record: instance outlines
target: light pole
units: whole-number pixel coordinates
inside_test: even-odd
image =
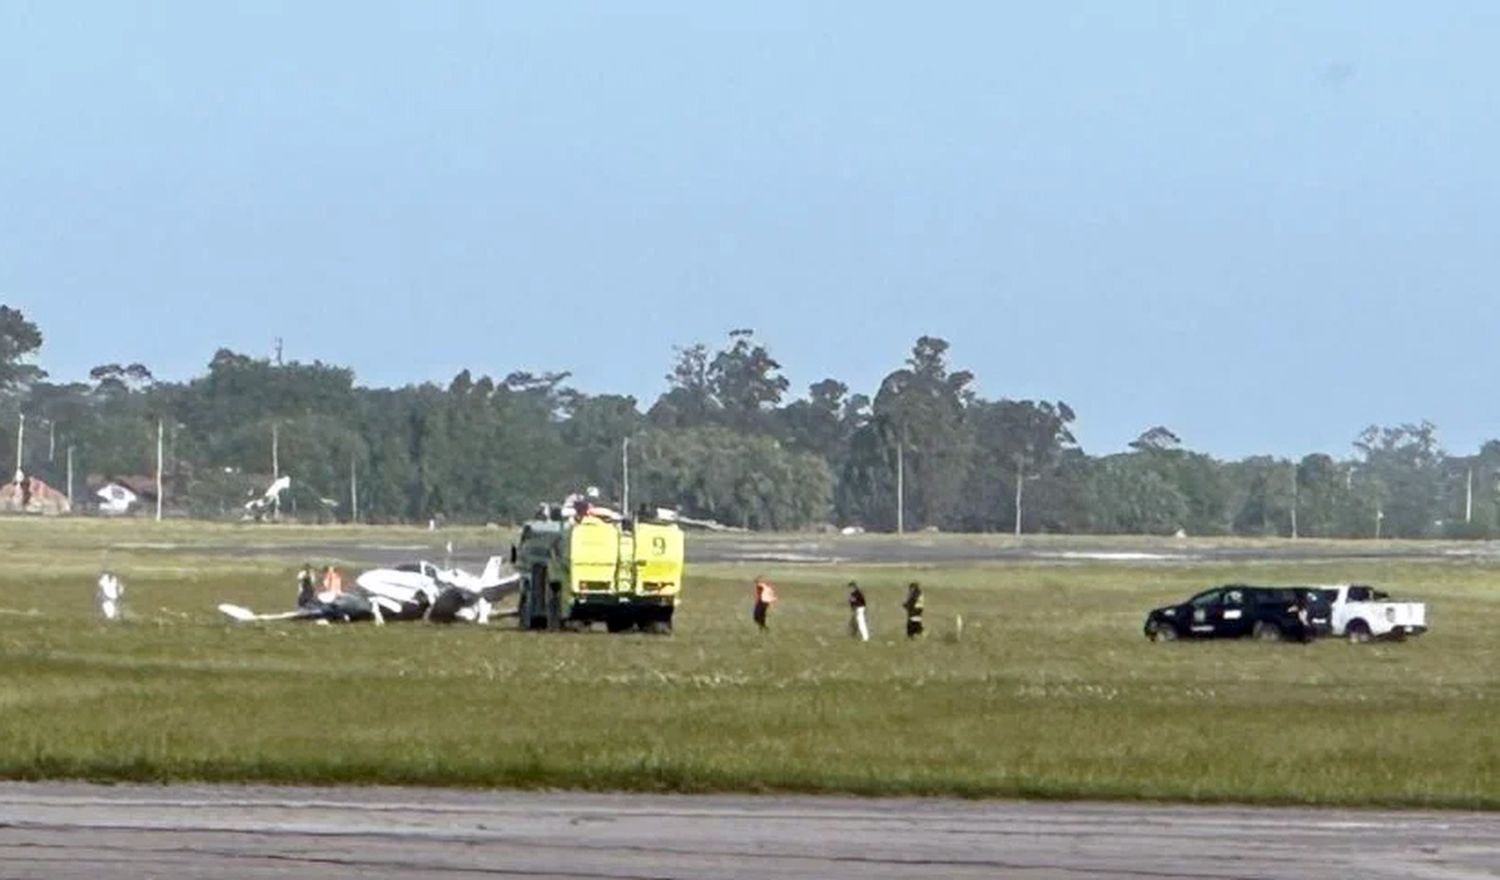
[[[350,461],[350,488],[351,510],[350,520],[352,524],[357,523],[359,518],[358,494],[357,471],[357,452],[351,452]]]
[[[623,437],[621,448],[622,464],[622,516],[631,517],[630,490],[630,476],[629,467],[630,461],[629,457],[630,437]]]
[[[1465,523],[1472,524],[1473,504],[1473,468],[1471,464],[1467,472],[1466,492]]]
[[[155,521],[161,522],[163,514],[163,468],[164,426],[163,422],[159,417],[157,427],[156,458],[156,498]]]
[[[23,461],[24,437],[25,429],[25,418],[24,411],[18,414],[18,424],[16,450],[15,480],[18,484],[23,478],[24,474],[22,469]]]
[[[897,447],[897,535],[904,535],[904,448],[906,444],[906,429],[903,422]]]
[[[279,466],[279,424],[273,420],[272,427],[272,447],[273,487],[280,477]],[[272,498],[272,520],[279,520],[279,502],[280,494],[278,491]]]

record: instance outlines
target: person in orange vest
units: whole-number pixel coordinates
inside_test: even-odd
[[[753,586],[754,595],[753,618],[757,626],[763,631],[767,631],[767,614],[771,605],[777,601],[776,593],[772,584],[763,577],[757,577]]]
[[[340,571],[334,565],[330,565],[325,568],[322,580],[322,587],[324,592],[331,593],[337,595],[343,592],[343,583]]]

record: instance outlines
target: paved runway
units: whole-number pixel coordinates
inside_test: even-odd
[[[0,783],[0,878],[362,878],[491,876],[533,878],[832,878],[1275,878],[1500,878],[1500,816],[1480,814],[741,796],[648,796],[379,789],[333,789],[197,786],[157,787]]]

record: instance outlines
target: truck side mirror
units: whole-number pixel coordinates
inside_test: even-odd
[[[518,557],[518,551],[516,545],[512,544],[510,548],[510,561],[512,565],[516,564]]]

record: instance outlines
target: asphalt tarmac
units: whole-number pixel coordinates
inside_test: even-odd
[[[495,877],[648,880],[675,878],[858,878],[1289,878],[1500,878],[1500,816],[1490,814],[1096,804],[741,796],[686,796],[198,786],[162,787],[0,783],[0,878],[291,878]]]

